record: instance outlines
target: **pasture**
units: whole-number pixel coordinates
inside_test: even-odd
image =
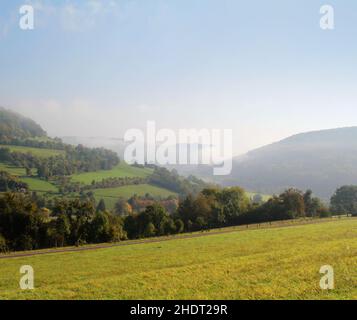
[[[350,218],[332,221],[329,220],[311,224],[253,230],[239,230],[219,234],[209,233],[204,236],[191,238],[174,237],[171,241],[151,242],[87,251],[58,253],[0,260],[0,299],[357,299],[357,219]],[[32,265],[35,273],[35,289],[26,291],[19,290],[19,268],[23,265]],[[322,265],[332,265],[335,273],[335,289],[326,291],[320,288],[319,283],[322,276],[319,272]]]
[[[96,181],[101,181],[102,179],[113,178],[135,177],[146,178],[152,173],[152,169],[144,168],[139,168],[131,166],[123,162],[122,162],[114,168],[110,170],[102,170],[94,172],[82,173],[72,176],[72,182],[79,182],[85,184],[91,184],[93,180]]]
[[[22,176],[26,175],[26,171],[25,168],[12,166],[7,164],[3,163],[0,162],[0,171],[4,171],[7,172],[12,175],[17,176]]]
[[[59,155],[63,155],[65,151],[61,150],[48,149],[38,148],[26,147],[22,146],[6,145],[0,145],[0,148],[8,148],[12,152],[26,153],[30,153],[34,155],[39,157],[46,158]]]
[[[42,192],[58,192],[58,188],[54,185],[46,181],[36,178],[25,177],[20,180],[28,184],[29,188],[31,191]]]

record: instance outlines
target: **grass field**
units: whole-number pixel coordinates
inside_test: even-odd
[[[0,171],[4,171],[7,172],[12,175],[20,177],[20,180],[28,184],[29,188],[32,191],[43,192],[58,192],[58,188],[52,184],[43,180],[37,178],[29,177],[24,177],[26,176],[26,172],[25,168],[11,166],[0,162]],[[32,173],[35,174],[37,170],[33,169],[32,168]]]
[[[24,177],[26,176],[26,172],[25,168],[9,166],[9,165],[0,162],[0,171],[5,171],[15,176],[21,177],[20,178],[20,180],[27,183],[31,191],[44,192],[58,192],[58,188],[52,184],[46,181],[40,179],[28,177]],[[33,169],[32,168],[32,173],[35,174],[37,170]]]
[[[98,202],[102,197],[105,202],[107,209],[113,209],[115,204],[120,197],[128,199],[135,194],[139,196],[143,196],[147,193],[155,197],[159,197],[166,198],[171,195],[177,196],[177,194],[166,189],[161,188],[147,184],[143,184],[141,185],[132,185],[120,187],[115,188],[101,189],[94,190],[94,194],[97,201]]]
[[[29,257],[0,260],[0,299],[173,299],[357,299],[357,219],[336,220],[337,221],[268,229],[240,231],[187,239],[176,239],[163,242],[147,243],[88,251],[60,253]],[[35,289],[28,291],[19,290],[19,268],[23,265],[32,265],[35,273]],[[335,289],[330,291],[322,290],[319,286],[321,276],[319,272],[321,265],[332,265],[335,273]]]
[[[102,198],[104,199],[108,210],[113,208],[119,197],[122,197],[127,199],[136,194],[139,196],[143,196],[148,193],[156,197],[160,196],[164,198],[168,197],[170,195],[177,195],[175,193],[163,188],[161,188],[146,184],[140,185],[132,185],[115,188],[103,189],[98,189],[94,191],[97,202]],[[80,182],[86,184],[90,184],[93,180],[100,181],[105,178],[122,177],[137,177],[146,178],[152,173],[152,169],[143,169],[130,166],[123,162],[111,170],[105,170],[74,175],[71,180],[74,182]],[[58,192],[58,188],[54,185],[43,180],[31,177],[25,177],[26,173],[24,168],[10,166],[0,162],[0,171],[5,171],[17,176],[20,176],[22,181],[28,183],[30,191],[36,191],[41,193],[48,192]],[[50,151],[58,152],[55,150],[51,150],[31,148],[10,146],[11,149],[15,148],[24,152],[29,149],[43,152]],[[46,152],[41,155],[44,156]]]
[[[39,179],[35,178],[25,177],[26,178],[21,178],[21,182],[22,181],[28,184],[29,188],[31,191],[44,192],[58,192],[58,188],[52,184],[46,181]]]
[[[91,184],[92,181],[101,181],[102,179],[111,178],[135,177],[147,178],[152,172],[152,169],[144,168],[138,168],[130,166],[122,161],[120,164],[111,170],[104,170],[93,172],[77,174],[72,176],[72,182],[80,182],[86,184]]]
[[[7,172],[12,175],[17,176],[21,176],[26,175],[26,171],[25,168],[11,166],[0,162],[0,171],[4,171]]]
[[[0,145],[0,148],[6,148],[10,149],[10,151],[14,152],[27,153],[31,153],[35,156],[41,157],[45,158],[62,154],[64,154],[64,151],[60,150],[46,149],[20,146],[4,145]]]

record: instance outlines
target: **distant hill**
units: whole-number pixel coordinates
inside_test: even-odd
[[[87,137],[69,136],[65,136],[60,139],[65,143],[72,145],[76,145],[81,144],[87,147],[92,148],[97,148],[102,147],[113,151],[117,153],[122,160],[124,157],[124,150],[128,143],[125,142],[124,139],[120,138],[97,137]]]
[[[240,185],[248,189],[265,193],[277,193],[288,187],[296,187],[302,189],[311,188],[317,196],[328,199],[339,186],[349,184],[357,184],[357,127],[344,128],[327,130],[304,133],[295,135],[283,140],[252,151],[243,156],[234,158],[232,174],[228,177],[222,177],[221,183],[225,185]]]
[[[76,145],[81,144],[87,147],[94,148],[103,147],[107,149],[111,150],[117,153],[122,160],[124,157],[125,148],[131,143],[125,141],[124,138],[105,137],[95,136],[91,137],[69,136],[64,136],[60,138],[63,142],[72,145]],[[177,151],[180,146],[184,146],[188,148],[192,151],[196,150],[200,151],[205,146],[201,144],[193,143],[188,145],[180,144],[176,144]],[[171,169],[175,169],[177,167],[168,165],[164,167],[166,167]],[[183,174],[185,174],[185,168],[181,167],[180,169],[184,170]],[[189,173],[192,168],[186,168]],[[155,163],[159,166],[161,164]]]
[[[187,194],[193,194],[210,185],[193,177],[185,178],[161,168],[136,165],[131,166],[120,160],[115,151],[123,153],[125,146],[123,139],[117,138],[90,137],[86,138],[72,137],[64,138],[65,142],[58,138],[48,137],[45,131],[34,121],[12,111],[0,107],[0,171],[3,175],[3,180],[18,181],[27,185],[29,191],[33,191],[45,197],[79,197],[90,191],[98,202],[102,198],[111,210],[120,197],[129,198],[134,195],[158,199]]]
[[[318,196],[328,200],[338,187],[348,184],[357,184],[357,127],[349,127],[304,133],[295,135],[280,141],[252,151],[244,155],[233,159],[233,169],[230,176],[212,177],[212,169],[209,165],[173,166],[167,167],[177,169],[179,173],[188,176],[192,174],[209,182],[219,183],[225,186],[241,186],[248,190],[265,194],[278,193],[289,187],[294,187],[305,190],[310,188]],[[16,139],[30,141],[29,147],[37,146],[33,141],[42,146],[55,149],[56,144],[62,145],[62,141],[48,138],[45,131],[34,121],[18,114],[0,107],[0,144],[16,144]],[[66,137],[63,142],[75,145],[83,144],[89,147],[103,147],[114,150],[122,156],[126,144],[122,139],[94,137],[90,138]]]
[[[0,107],[0,140],[3,141],[16,139],[20,139],[40,137],[46,137],[46,132],[42,128],[42,127],[32,120],[12,111],[8,110],[4,108]]]

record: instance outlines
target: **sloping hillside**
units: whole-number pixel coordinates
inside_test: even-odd
[[[154,197],[156,199],[198,192],[208,185],[202,181],[191,177],[187,179],[164,169],[134,165],[130,166],[119,159],[117,153],[104,148],[100,145],[93,146],[75,145],[66,144],[61,139],[48,137],[45,131],[35,122],[7,109],[0,108],[0,172],[4,172],[4,186],[10,179],[25,183],[23,190],[35,191],[48,198],[59,197],[65,197],[74,198],[89,193],[98,201],[103,198],[108,208],[112,209],[119,198],[129,198],[135,195],[140,196]]]
[[[12,111],[0,107],[0,138],[1,140],[21,138],[46,137],[46,132],[39,125],[32,120]]]
[[[348,128],[335,129],[304,133],[293,136],[278,142],[252,151],[243,156],[234,159],[232,175],[223,179],[222,183],[226,185],[234,185],[238,184],[249,189],[266,193],[276,193],[288,187],[296,187],[302,189],[312,189],[317,195],[327,199],[332,195],[336,188],[342,185],[357,183],[357,126]]]
[[[115,247],[104,246],[104,248],[94,250],[94,246],[77,248],[79,251],[45,254],[43,250],[29,252],[29,256],[0,260],[0,299],[191,299],[357,299],[356,273],[357,249],[357,220],[350,218],[335,221],[302,225],[286,222],[278,228],[279,223],[273,224],[271,229],[250,230],[245,227],[194,234],[187,234],[169,238],[158,238],[137,242],[124,242]],[[40,270],[35,279],[36,290],[20,290],[18,283],[18,271],[20,265],[32,265]],[[319,270],[325,264],[332,264],[339,281],[334,290],[321,290]]]

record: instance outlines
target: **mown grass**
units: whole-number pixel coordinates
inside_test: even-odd
[[[83,173],[72,176],[72,182],[80,182],[86,184],[91,184],[93,180],[96,181],[100,181],[103,179],[112,178],[135,177],[146,178],[152,173],[152,169],[144,168],[139,168],[133,167],[123,162],[122,162],[111,170],[102,170],[94,172]]]
[[[177,239],[165,242],[141,244],[90,251],[52,254],[40,256],[0,260],[0,298],[5,299],[239,299],[357,299],[357,218],[344,220],[281,228],[241,231],[189,239]],[[20,291],[18,283],[20,278],[19,267],[26,264],[32,265],[35,271],[35,291]],[[318,286],[321,276],[319,272],[321,265],[332,265],[335,272],[335,289],[330,291],[323,290]]]
[[[35,148],[22,146],[4,145],[0,145],[0,148],[7,148],[11,150],[9,151],[15,152],[26,153],[30,153],[34,155],[39,157],[46,158],[53,156],[61,155],[65,154],[63,150],[45,149],[39,148]]]

